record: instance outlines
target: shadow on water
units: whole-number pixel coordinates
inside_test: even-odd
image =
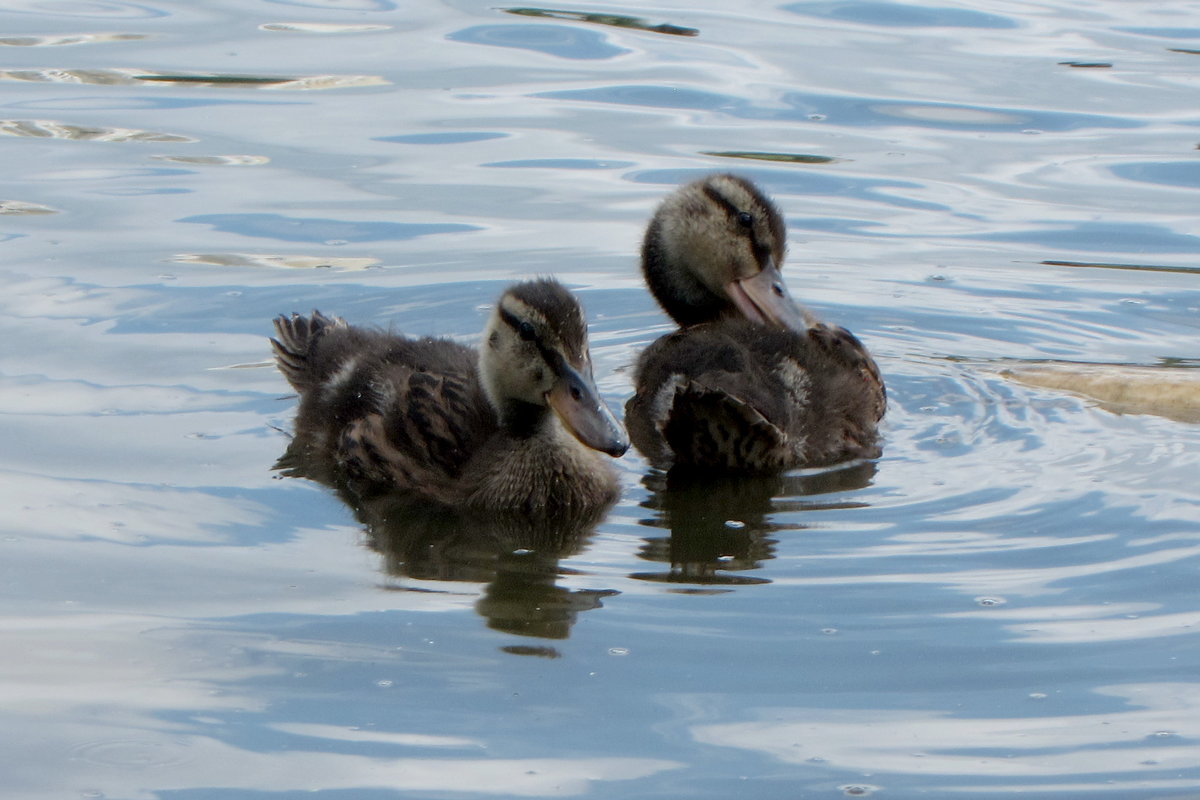
[[[606,589],[571,589],[558,585],[559,577],[570,572],[559,565],[561,559],[577,554],[586,546],[594,529],[608,511],[608,506],[542,520],[519,514],[471,512],[417,501],[410,495],[347,479],[336,463],[316,455],[311,443],[298,435],[273,467],[286,477],[305,478],[332,488],[364,527],[368,546],[382,556],[382,567],[389,576],[430,581],[466,581],[486,584],[476,609],[492,629],[516,635],[549,639],[566,639],[580,612],[601,607],[601,600],[618,592]],[[557,656],[551,648],[511,646],[502,649],[519,654]]]
[[[669,571],[633,573],[632,578],[648,581],[716,587],[770,583],[770,579],[743,574],[760,568],[764,562],[774,558],[776,531],[804,529],[802,524],[776,522],[771,517],[779,511],[862,507],[862,502],[821,502],[795,499],[858,490],[870,484],[878,468],[872,460],[826,470],[778,475],[728,477],[653,471],[642,482],[652,493],[642,506],[655,512],[651,518],[642,520],[641,525],[670,531],[669,537],[648,537],[638,556],[645,560],[669,565]],[[721,590],[717,589],[691,589],[694,594]]]

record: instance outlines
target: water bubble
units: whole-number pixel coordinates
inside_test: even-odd
[[[838,633],[838,629],[831,627],[821,628],[821,633],[827,635],[834,635]]]
[[[814,121],[822,121],[826,119],[826,115],[822,114],[810,114],[808,117],[809,120]]]
[[[995,596],[981,596],[974,599],[975,603],[984,607],[993,607],[1005,605],[1007,602],[1006,598]]]
[[[849,784],[838,787],[845,796],[861,797],[870,795],[879,790],[879,787],[867,784]]]
[[[619,647],[608,648],[608,654],[614,656],[625,656],[630,654],[629,648]]]
[[[1160,730],[1154,732],[1151,736],[1154,738],[1172,738],[1178,736],[1177,732],[1172,731],[1168,730]]]
[[[381,688],[388,688],[394,685],[394,681],[387,679],[383,679],[376,681],[375,685]]]
[[[731,520],[733,519],[724,521],[724,526],[731,529],[741,529],[745,527],[745,522],[738,520]]]

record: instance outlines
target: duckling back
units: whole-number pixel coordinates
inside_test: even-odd
[[[635,379],[636,392],[625,408],[632,443],[656,466],[767,473],[799,466],[821,466],[852,458],[878,456],[876,427],[885,406],[884,388],[876,366],[857,339],[845,329],[819,325],[802,334],[789,330],[768,328],[745,320],[730,319],[687,328],[659,339],[640,358]]]

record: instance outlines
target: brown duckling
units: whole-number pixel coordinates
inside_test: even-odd
[[[479,352],[446,339],[416,339],[348,325],[344,320],[318,313],[277,317],[272,341],[278,367],[301,396],[296,422],[296,443],[304,442],[307,459],[323,461],[346,483],[410,495],[416,500],[476,510],[551,513],[608,505],[619,495],[616,474],[607,456],[620,457],[628,447],[626,435],[601,399],[593,380],[584,313],[573,295],[555,280],[537,280],[513,285],[501,295],[486,326]]]
[[[626,421],[633,444],[656,466],[739,472],[769,472],[804,466],[818,466],[879,454],[877,427],[885,408],[885,390],[878,368],[861,342],[847,330],[822,323],[792,300],[779,270],[785,251],[785,223],[774,205],[751,181],[729,174],[715,174],[681,187],[662,202],[648,226],[642,249],[642,266],[647,284],[663,309],[681,328],[657,340],[638,359],[635,378],[636,395],[626,405]]]

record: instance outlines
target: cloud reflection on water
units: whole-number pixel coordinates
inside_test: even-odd
[[[1012,717],[953,716],[948,712],[777,707],[749,711],[755,721],[696,725],[691,730],[697,741],[711,746],[752,750],[794,765],[816,761],[832,769],[871,773],[886,789],[886,775],[967,776],[994,779],[955,787],[959,791],[1019,791],[1025,788],[1022,779],[1064,776],[1068,785],[1094,776],[1096,793],[1120,793],[1134,787],[1164,782],[1164,786],[1200,786],[1200,778],[1179,780],[1181,771],[1200,770],[1200,751],[1193,742],[1200,737],[1200,684],[1180,682],[1099,686],[1095,693],[1120,700],[1109,712],[1039,716],[1037,704],[1053,702],[1047,698],[1025,697],[1030,712]],[[1115,775],[1123,776],[1114,780],[1100,780]]]

